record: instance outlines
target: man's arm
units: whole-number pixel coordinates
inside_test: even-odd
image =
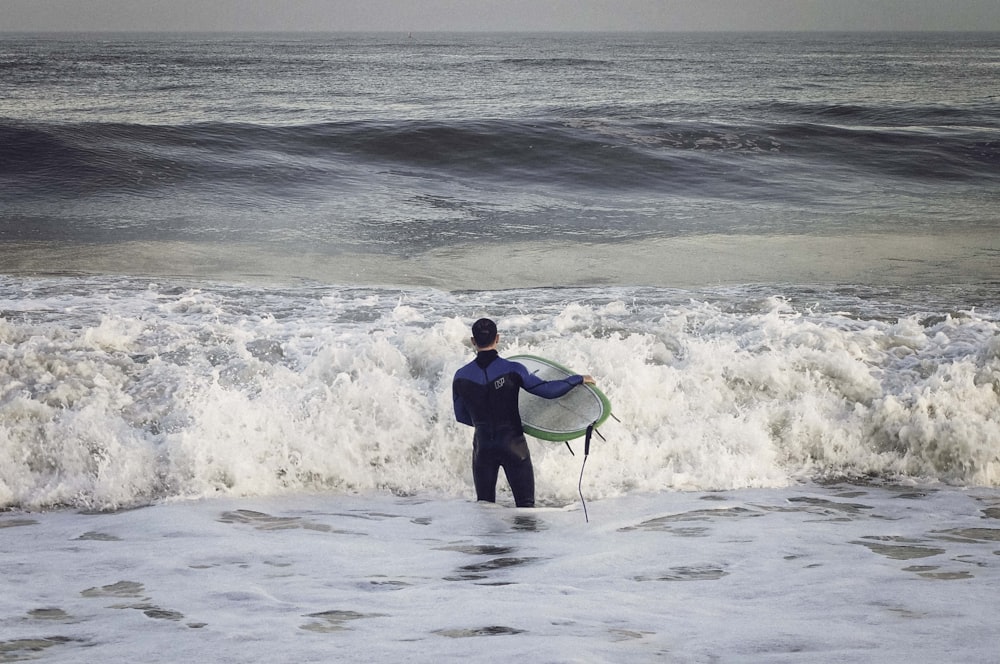
[[[469,426],[474,426],[471,415],[465,405],[457,386],[457,381],[453,383],[453,401],[455,417],[458,422],[465,424]]]
[[[551,381],[544,381],[537,376],[528,372],[526,368],[514,361],[518,368],[518,371],[522,379],[522,385],[529,393],[548,399],[553,399],[562,396],[575,387],[585,382],[585,376],[579,375],[574,375],[563,379]]]

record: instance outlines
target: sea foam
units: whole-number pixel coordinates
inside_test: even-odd
[[[109,509],[163,498],[214,495],[267,495],[303,490],[470,494],[470,430],[454,421],[449,383],[455,370],[471,358],[467,325],[486,312],[500,319],[503,353],[536,353],[595,376],[613,403],[615,419],[604,424],[593,447],[583,486],[593,498],[638,492],[784,486],[802,479],[872,477],[997,486],[1000,372],[996,317],[971,312],[881,320],[840,312],[821,312],[774,296],[752,300],[727,294],[698,300],[675,293],[642,289],[450,293],[430,290],[217,287],[181,288],[141,282],[116,286],[96,281],[3,302],[0,363],[8,379],[0,392],[0,501],[7,506],[79,505]],[[535,440],[532,444],[540,503],[560,505],[577,500],[580,462],[563,446]]]

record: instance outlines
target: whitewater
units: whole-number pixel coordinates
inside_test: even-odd
[[[502,321],[505,354],[539,354],[595,375],[613,402],[616,418],[601,431],[608,440],[587,478],[595,499],[637,492],[775,487],[814,478],[909,478],[993,487],[999,483],[997,407],[1000,352],[997,308],[922,311],[891,321],[865,317],[872,305],[857,297],[824,292],[800,293],[798,301],[721,289],[695,301],[691,292],[633,288],[449,293],[425,289],[398,290],[328,287],[170,286],[142,280],[82,280],[67,290],[65,280],[7,281],[1,282],[3,365],[3,504],[24,507],[66,505],[112,510],[165,498],[211,496],[217,492],[254,495],[303,490],[422,492],[459,496],[469,493],[468,430],[454,421],[449,381],[470,355],[468,322],[489,314]],[[571,503],[577,491],[564,447],[538,444],[539,500],[554,505]]]

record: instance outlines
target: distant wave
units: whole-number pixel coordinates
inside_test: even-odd
[[[509,64],[516,65],[520,67],[529,67],[533,66],[542,67],[604,67],[612,66],[613,63],[607,60],[582,58],[562,57],[554,58],[508,58],[503,60],[504,63]]]
[[[772,184],[792,176],[798,179],[806,160],[816,184],[849,171],[905,178],[1000,183],[1000,138],[995,130],[975,128],[852,127],[827,122],[842,112],[856,121],[869,110],[845,108],[814,109],[815,121],[734,125],[703,122],[671,122],[642,118],[626,121],[580,118],[552,120],[369,121],[282,126],[215,123],[157,126],[114,123],[0,123],[0,180],[8,192],[68,196],[97,191],[146,191],[160,187],[224,185],[276,189],[329,184],[340,178],[361,176],[372,171],[403,168],[417,176],[511,183],[530,182],[558,188],[662,192],[666,186],[676,193],[703,196],[747,198],[775,196]]]
[[[996,108],[994,104],[964,105],[875,104],[869,105],[853,103],[839,104],[824,102],[776,101],[760,106],[761,110],[770,113],[778,113],[788,117],[791,121],[806,120],[841,123],[848,123],[852,126],[890,127],[922,127],[929,128],[947,126],[975,127],[992,126],[996,129]]]

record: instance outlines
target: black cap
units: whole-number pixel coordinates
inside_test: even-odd
[[[497,339],[497,328],[495,322],[487,318],[481,318],[474,323],[472,327],[472,332],[476,345],[481,348],[491,345]]]

